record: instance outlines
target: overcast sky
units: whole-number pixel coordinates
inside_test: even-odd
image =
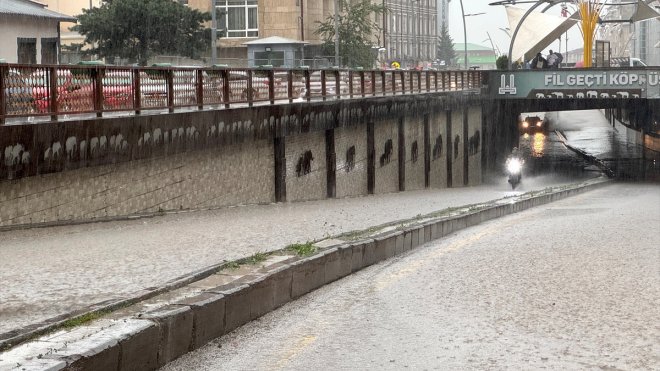
[[[489,6],[488,4],[496,0],[463,0],[464,9],[466,14],[485,12],[487,14],[466,17],[467,39],[469,43],[473,43],[489,47],[490,43],[488,36],[489,33],[495,47],[500,49],[503,54],[508,53],[509,44],[510,40],[506,33],[499,28],[509,28],[507,16],[504,6]],[[460,0],[452,0],[450,3],[449,31],[455,43],[462,43],[464,39],[460,4]],[[582,47],[582,40],[580,32],[577,25],[569,32],[569,50]],[[559,16],[561,7],[557,5],[546,12],[549,14]],[[548,49],[559,50],[559,43],[556,42],[544,50],[546,54]],[[529,8],[532,4],[517,4],[516,7]],[[564,39],[562,36],[562,40],[561,53],[565,51]],[[543,9],[543,6],[537,9]]]

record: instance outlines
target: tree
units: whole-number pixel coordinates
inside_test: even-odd
[[[453,64],[456,58],[453,40],[449,34],[448,30],[445,24],[443,24],[437,46],[436,52],[438,60],[445,61],[445,64],[448,66]]]
[[[72,28],[83,35],[90,48],[89,52],[102,57],[121,57],[145,66],[150,57],[157,54],[174,54],[196,58],[201,50],[206,50],[210,32],[202,24],[210,19],[210,15],[190,8],[171,0],[103,0],[102,6],[90,9],[84,9],[82,14],[78,16],[78,24]]]
[[[371,0],[362,0],[349,4],[344,0],[339,0],[340,11],[338,18],[339,52],[343,64],[352,67],[358,67],[371,68],[376,58],[372,51],[373,39],[378,37],[381,29],[374,19],[387,10],[384,6],[372,3]],[[324,51],[330,55],[334,55],[335,20],[334,15],[326,18],[325,22],[318,22],[319,26],[315,33],[321,36],[324,41]]]
[[[507,70],[508,68],[508,56],[506,55],[502,55],[498,57],[496,61],[496,66],[498,70]]]

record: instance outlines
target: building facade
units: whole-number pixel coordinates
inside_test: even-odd
[[[322,44],[322,39],[315,33],[319,23],[334,15],[334,0],[215,0],[218,34],[217,49],[220,63],[239,64],[247,59],[247,47],[244,43],[260,39],[276,36],[308,43],[312,46]],[[211,12],[213,0],[183,0],[185,4],[200,11]]]
[[[49,10],[41,3],[28,0],[1,0],[0,5],[0,47],[0,58],[8,63],[43,64],[55,64],[59,62],[60,39],[60,23],[75,23],[75,18]]]
[[[437,32],[439,36],[443,27],[449,28],[449,4],[452,0],[437,0],[437,11],[438,15],[437,18]]]
[[[93,7],[97,7],[101,5],[101,0],[42,0],[41,2],[45,3],[50,10],[60,13],[75,17],[76,16],[82,14],[84,9],[89,9]],[[78,33],[70,29],[76,24],[74,23],[64,23],[60,25],[61,45],[82,44],[84,43],[84,37]]]
[[[620,23],[607,23],[602,26],[599,33],[599,38],[610,42],[611,57],[632,57],[641,59],[648,65],[660,65],[660,19],[658,18],[629,23],[625,21],[631,19],[635,13],[636,5],[628,1],[616,0],[612,0],[603,18],[607,20],[620,20],[624,21]],[[655,9],[660,8],[660,1],[655,1],[648,4]]]
[[[404,66],[417,66],[435,59],[438,32],[437,28],[438,20],[437,0],[383,0],[388,10],[385,17],[384,38],[384,46],[388,59],[399,62]]]

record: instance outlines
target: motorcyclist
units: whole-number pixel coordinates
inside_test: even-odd
[[[511,154],[507,157],[507,163],[514,159],[517,159],[522,162],[522,157],[518,148],[516,147],[515,146],[512,150]]]
[[[506,163],[506,168],[508,179],[508,181],[511,185],[513,190],[520,183],[522,170],[522,165],[524,161],[520,152],[518,148],[514,147],[511,153],[507,158]]]

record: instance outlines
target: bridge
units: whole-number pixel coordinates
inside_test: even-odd
[[[125,215],[250,203],[306,200],[480,184],[483,171],[496,170],[518,137],[517,121],[519,112],[607,109],[620,118],[627,112],[634,112],[632,126],[648,133],[660,114],[660,69],[577,69],[530,71],[452,71],[263,69],[15,65],[0,64],[0,150],[0,227],[110,218]]]

